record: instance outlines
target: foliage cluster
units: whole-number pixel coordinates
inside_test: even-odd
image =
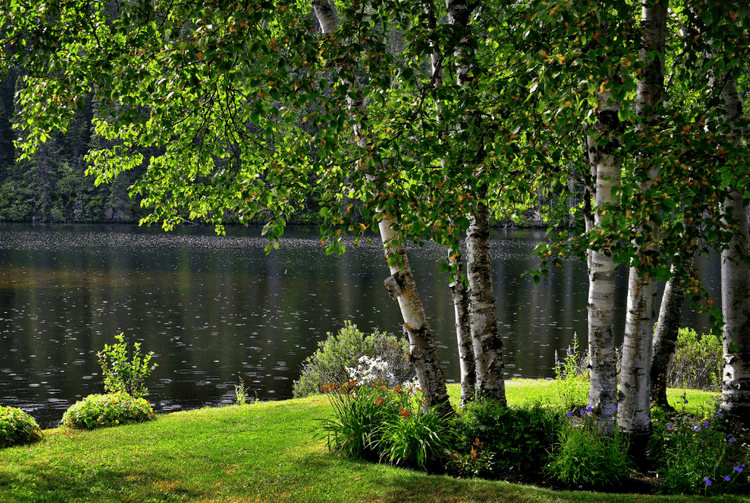
[[[409,349],[406,339],[375,330],[372,334],[365,334],[349,321],[346,321],[338,333],[334,335],[328,333],[326,340],[319,342],[317,351],[305,360],[299,380],[294,382],[293,391],[295,397],[302,397],[319,392],[322,387],[332,383],[338,386],[348,382],[355,377],[361,380],[367,373],[367,378],[372,380],[383,379],[391,387],[408,380],[415,374],[408,357]],[[377,365],[368,365],[366,370],[362,368],[362,357],[369,357]],[[352,376],[352,369],[358,369],[359,375]]]
[[[581,354],[578,351],[579,344],[577,334],[574,335],[572,343],[567,349],[565,358],[561,363],[558,359],[556,351],[555,354],[555,364],[554,369],[558,392],[559,399],[564,410],[569,411],[579,409],[587,404],[589,387],[589,379],[587,366],[589,362],[587,351]]]
[[[149,365],[153,352],[141,358],[139,341],[135,343],[132,358],[128,358],[128,346],[124,341],[124,335],[120,334],[115,337],[119,342],[110,346],[106,344],[103,350],[97,354],[104,378],[104,390],[111,393],[126,393],[136,398],[144,397],[148,392],[145,386],[145,381],[149,374],[156,368],[158,364]]]
[[[30,444],[42,440],[44,436],[36,421],[29,415],[20,409],[12,407],[0,406],[0,448]]]
[[[440,417],[434,410],[422,413],[421,393],[418,388],[409,388],[399,385],[391,389],[380,381],[376,381],[361,385],[353,380],[340,386],[331,384],[324,388],[334,411],[334,417],[321,422],[321,430],[327,441],[329,449],[354,458],[385,460],[394,464],[428,469],[440,463],[446,451],[454,442],[455,434],[449,419]]]
[[[632,466],[628,453],[628,443],[626,438],[617,432],[612,436],[603,435],[598,427],[596,418],[592,416],[590,408],[582,408],[578,413],[568,412],[567,419],[562,422],[559,440],[551,454],[551,461],[545,468],[545,472],[568,486],[591,488],[617,487],[629,478]],[[609,411],[612,415],[617,411]]]
[[[719,391],[722,379],[722,370],[724,364],[722,342],[720,336],[711,333],[698,336],[694,329],[680,328],[674,354],[667,371],[667,386],[675,388],[686,388]]]
[[[683,407],[682,411],[671,415],[659,408],[652,410],[654,432],[650,440],[650,445],[655,467],[660,479],[659,491],[670,494],[713,494],[747,492],[750,488],[750,479],[747,475],[747,465],[750,461],[750,448],[742,443],[732,432],[726,430],[727,424],[720,411],[706,411],[698,415],[686,414],[684,410],[687,399],[683,396],[681,403]]]
[[[490,401],[477,401],[467,405],[456,422],[456,429],[459,436],[454,452],[448,465],[448,473],[463,477],[472,476],[486,478],[508,478],[515,480],[537,481],[542,473],[544,467],[549,461],[549,454],[556,442],[560,423],[559,414],[552,409],[536,404],[530,407],[505,407]]]
[[[72,405],[64,414],[62,424],[69,427],[79,429],[90,429],[113,426],[121,424],[139,423],[155,418],[154,412],[149,402],[142,398],[136,398],[124,392],[117,392],[103,395],[97,394],[90,395]]]

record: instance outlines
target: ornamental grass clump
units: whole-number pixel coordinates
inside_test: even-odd
[[[31,444],[42,440],[44,436],[40,428],[33,418],[25,412],[20,409],[13,407],[0,406],[0,448]]]
[[[659,492],[670,494],[700,494],[745,493],[750,491],[750,479],[746,471],[750,461],[750,451],[731,433],[724,429],[729,426],[720,411],[705,412],[696,416],[684,412],[684,406],[687,401],[684,397],[679,403],[683,405],[682,412],[670,414],[661,409],[652,409],[652,421],[654,432],[650,441],[650,447],[660,481]]]
[[[352,380],[339,386],[332,384],[321,388],[327,395],[334,411],[333,417],[321,421],[320,434],[326,438],[329,450],[354,458],[386,461],[391,463],[425,469],[438,465],[455,437],[448,420],[440,417],[433,410],[423,414],[421,393],[417,388],[401,385],[389,389],[381,380],[362,384]]]
[[[125,392],[119,392],[102,395],[96,394],[88,396],[72,405],[64,414],[62,424],[65,426],[77,429],[91,429],[143,422],[155,418],[151,405],[144,398],[135,398]]]

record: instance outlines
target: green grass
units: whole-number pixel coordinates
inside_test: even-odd
[[[514,502],[568,502],[705,501],[700,498],[605,494],[581,492],[563,492],[493,481],[452,479],[384,465],[352,461],[327,452],[324,439],[314,437],[317,421],[331,413],[327,400],[321,396],[302,399],[181,412],[159,416],[155,421],[87,432],[59,428],[45,431],[46,439],[37,444],[0,450],[0,502],[66,502],[77,501],[110,502],[188,501],[277,502],[335,501],[348,502],[478,502],[491,501]],[[507,382],[508,402],[513,405],[530,404],[538,401],[555,403],[555,385],[553,381],[520,380]],[[706,400],[709,394],[688,389],[689,407],[696,407]],[[750,502],[750,497],[712,497],[711,501]],[[458,402],[459,388],[453,384],[450,388],[452,400]]]

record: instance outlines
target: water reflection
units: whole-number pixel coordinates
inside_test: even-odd
[[[128,339],[142,341],[144,351],[155,351],[159,366],[149,380],[149,398],[159,412],[232,403],[239,375],[260,399],[287,398],[302,363],[328,332],[335,332],[349,319],[366,331],[378,329],[400,333],[400,314],[381,283],[388,273],[377,240],[350,250],[342,256],[325,256],[315,229],[290,229],[279,250],[266,256],[259,228],[229,228],[222,238],[205,228],[187,227],[174,232],[126,226],[42,226],[0,225],[0,403],[24,408],[46,427],[58,422],[67,407],[86,394],[102,392],[102,380],[95,353],[122,331]],[[499,327],[506,344],[506,369],[510,376],[551,377],[555,350],[565,349],[576,332],[585,337],[587,285],[584,263],[570,261],[550,273],[550,279],[536,285],[521,273],[536,265],[530,254],[542,231],[500,231],[493,241],[493,269]],[[445,373],[451,381],[459,378],[447,277],[438,270],[444,250],[430,245],[409,252],[431,325],[438,336]],[[686,324],[704,329],[707,321],[686,311]],[[715,272],[719,264],[704,262],[703,267]],[[618,281],[625,286],[624,271]],[[624,293],[618,301],[625,306]]]

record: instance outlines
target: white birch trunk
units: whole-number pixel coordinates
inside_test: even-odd
[[[476,374],[476,389],[477,397],[491,400],[506,405],[504,374],[504,365],[502,352],[503,344],[498,332],[490,264],[489,245],[489,210],[484,203],[479,202],[470,217],[471,221],[467,234],[467,275],[469,283],[469,323],[473,343]],[[454,49],[454,55],[458,62],[456,68],[456,78],[459,86],[465,86],[469,84],[467,77],[470,68],[465,59],[467,55],[463,46],[473,35],[469,23],[470,14],[479,4],[474,4],[470,7],[465,0],[446,0],[448,22],[462,33],[461,42]],[[478,187],[480,201],[486,198],[487,186]]]
[[[629,274],[625,337],[623,345],[619,397],[618,428],[629,436],[631,452],[640,460],[645,453],[646,442],[652,431],[650,413],[650,374],[652,358],[652,344],[655,309],[656,280],[646,274],[639,277],[634,267]],[[667,0],[660,0],[659,4],[643,1],[641,26],[642,40],[640,59],[647,64],[638,83],[636,102],[636,112],[642,120],[642,128],[655,123],[658,119],[655,114],[655,108],[660,102],[664,87],[663,61],[665,48],[667,9]],[[646,190],[659,173],[653,166],[647,180],[640,184],[642,190]],[[644,231],[650,233],[655,243],[657,230],[653,223],[643,222]],[[648,53],[657,53],[658,58],[649,58]]]
[[[454,412],[450,404],[444,377],[441,368],[433,333],[430,328],[416,287],[416,283],[403,245],[399,243],[399,237],[393,228],[390,216],[380,213],[379,229],[391,275],[385,282],[391,296],[398,302],[404,323],[404,331],[410,342],[410,359],[414,365],[425,402],[425,409],[436,407],[441,415],[452,415]],[[312,5],[324,35],[334,32],[339,27],[329,0],[313,0]],[[357,90],[357,100],[350,100],[350,106],[366,113],[366,106],[361,96],[354,72],[350,67],[347,83]],[[396,261],[388,261],[388,257],[398,257]],[[359,142],[366,142],[365,138],[360,138]],[[372,176],[377,177],[378,172]]]
[[[669,410],[674,410],[669,404],[666,393],[667,387],[667,373],[669,365],[675,352],[684,300],[684,288],[681,284],[681,279],[692,274],[694,258],[692,253],[679,269],[673,262],[671,269],[673,275],[666,284],[662,297],[656,330],[654,334],[652,348],[651,385],[650,398],[651,404]]]
[[[498,331],[495,310],[495,302],[490,267],[489,240],[489,211],[486,205],[479,203],[478,208],[473,215],[467,234],[467,273],[469,284],[469,322],[473,344],[476,369],[476,385],[477,397],[491,400],[506,405],[504,376],[503,343]]]
[[[588,252],[589,278],[588,311],[588,346],[591,363],[588,405],[599,418],[599,429],[607,435],[614,432],[614,410],[617,404],[617,375],[614,328],[615,289],[616,269],[612,256],[602,252],[592,251]],[[594,227],[600,227],[603,217],[599,210],[604,204],[612,202],[611,190],[620,185],[621,175],[621,161],[614,152],[618,142],[612,138],[607,145],[598,147],[596,139],[592,137],[589,141],[589,152],[595,186],[593,210],[594,216]],[[611,92],[597,93],[598,134],[605,136],[611,134],[618,124],[619,101],[611,101]]]
[[[450,287],[454,308],[455,324],[461,380],[461,398],[460,403],[462,407],[473,400],[475,396],[476,380],[476,370],[472,338],[471,335],[468,291],[462,277],[464,273],[462,256],[458,256],[450,262],[457,265],[459,275],[456,280],[450,283]]]
[[[456,266],[457,276],[449,285],[452,300],[454,307],[454,316],[460,371],[461,393],[460,406],[463,407],[475,398],[476,374],[473,348],[469,320],[469,301],[468,290],[463,280],[464,276],[464,260],[458,250],[455,255],[449,258],[449,262],[452,268]],[[436,89],[441,87],[443,82],[442,61],[442,56],[437,47],[433,44],[431,56],[431,70],[432,86]],[[427,3],[425,9],[428,19],[428,29],[434,32],[437,27],[437,20],[431,4]],[[440,118],[440,105],[438,104],[436,110]],[[445,160],[442,164],[445,168]]]
[[[731,242],[729,249],[722,252],[721,265],[722,289],[722,310],[725,324],[723,337],[724,357],[724,366],[722,384],[722,398],[721,407],[731,419],[750,425],[750,268],[740,261],[740,256],[748,253],[748,214],[741,194],[733,190],[725,204],[726,211],[730,211],[737,224],[737,233]],[[725,104],[725,121],[731,121],[742,115],[742,104],[737,91],[737,86],[734,77],[729,75],[721,95]]]

